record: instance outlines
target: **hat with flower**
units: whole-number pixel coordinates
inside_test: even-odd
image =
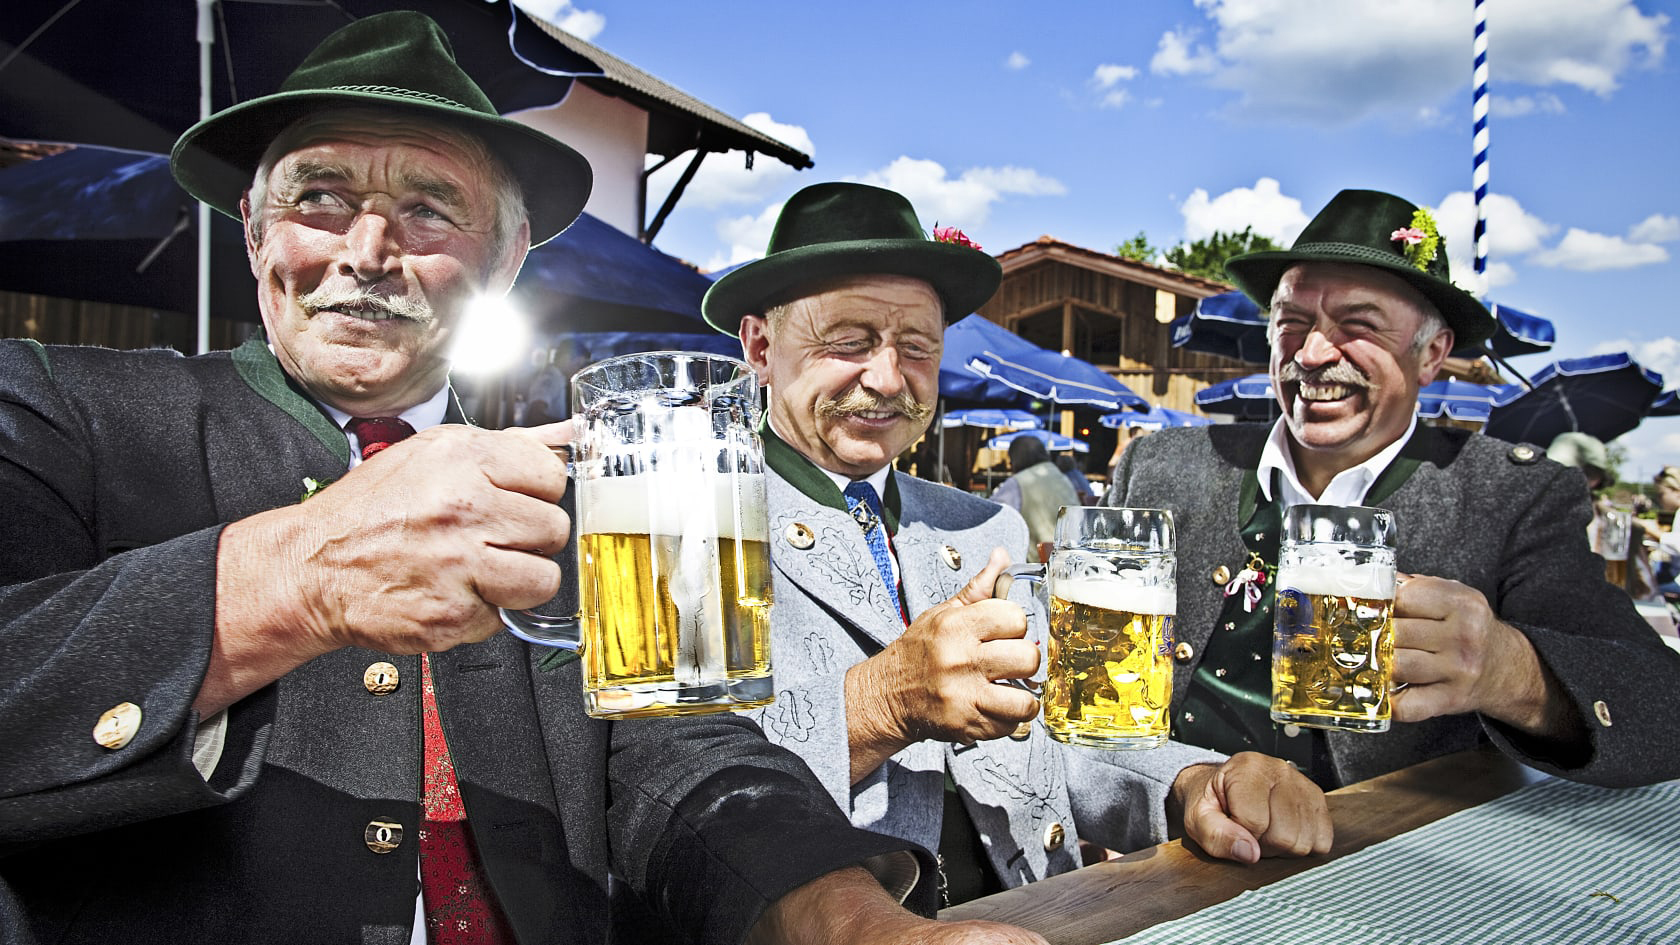
[[[388,108],[449,125],[478,137],[522,186],[534,247],[560,233],[579,216],[592,188],[592,171],[586,159],[574,149],[535,128],[501,117],[479,86],[458,65],[447,37],[435,21],[415,11],[391,11],[358,19],[325,38],[282,83],[279,91],[230,106],[189,128],[177,141],[171,155],[172,172],[184,190],[223,213],[238,218],[240,200],[270,143],[292,123],[312,113],[333,108],[365,107]]]
[[[954,227],[936,227],[933,239],[925,234],[908,199],[893,191],[857,183],[835,182],[810,185],[789,198],[779,215],[764,257],[723,275],[707,292],[701,305],[706,322],[728,334],[737,336],[741,319],[801,296],[809,288],[836,277],[879,274],[907,276],[927,281],[942,300],[946,321],[969,315],[992,296],[1001,281],[1001,265]]]
[[[1264,309],[1269,307],[1278,282],[1289,268],[1302,262],[1332,262],[1368,265],[1394,274],[1414,287],[1434,304],[1455,335],[1455,345],[1460,351],[1491,338],[1496,328],[1495,318],[1479,300],[1451,282],[1444,242],[1429,211],[1391,194],[1366,190],[1342,190],[1312,220],[1288,250],[1251,253],[1228,259],[1225,268],[1235,284]]]

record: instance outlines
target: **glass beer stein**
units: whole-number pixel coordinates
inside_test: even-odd
[[[762,445],[757,437],[758,387],[756,375],[738,359],[702,353],[657,352],[616,357],[584,368],[573,377],[575,534],[577,552],[576,607],[566,607],[561,596],[535,611],[502,611],[510,631],[531,642],[580,650],[586,710],[592,717],[621,718],[694,714],[754,708],[774,701],[769,646],[770,558]]]
[[[1388,731],[1391,719],[1396,529],[1393,514],[1383,509],[1302,504],[1287,509],[1284,519],[1276,586],[1271,716],[1274,721],[1314,727],[1373,733]]]
[[[1067,743],[1107,749],[1144,749],[1162,746],[1168,739],[1173,670],[1171,655],[1176,598],[1174,532],[1170,510],[1067,506],[1058,515],[1053,549],[1045,571],[1050,616],[1043,704],[1043,720],[1052,737]]]

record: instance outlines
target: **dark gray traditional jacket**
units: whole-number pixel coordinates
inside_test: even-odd
[[[1401,572],[1455,579],[1484,594],[1499,617],[1524,632],[1569,699],[1587,735],[1580,744],[1561,745],[1529,738],[1502,724],[1474,715],[1440,717],[1419,723],[1397,723],[1384,735],[1329,732],[1328,747],[1339,783],[1357,781],[1489,740],[1520,761],[1565,778],[1610,786],[1646,784],[1680,776],[1680,655],[1668,648],[1639,615],[1626,594],[1604,581],[1604,564],[1587,546],[1585,528],[1592,511],[1579,473],[1544,459],[1537,451],[1481,435],[1420,425],[1395,462],[1416,468],[1382,505],[1395,512],[1399,537],[1397,565]],[[1213,575],[1238,574],[1248,558],[1240,534],[1238,504],[1244,478],[1256,469],[1269,428],[1260,424],[1235,424],[1163,431],[1132,444],[1123,455],[1105,504],[1172,509],[1178,539],[1178,638],[1189,645],[1175,669],[1174,714],[1202,658],[1225,598]]]
[[[208,661],[214,623],[216,547],[223,524],[300,500],[304,476],[328,481],[346,473],[347,438],[290,385],[264,344],[198,357],[0,342],[0,942],[232,942],[407,943],[416,900],[422,740],[418,658],[349,648],[315,660],[232,707],[220,761],[206,782],[190,759],[199,721],[191,706]],[[908,845],[852,828],[798,758],[767,743],[749,721],[732,717],[607,723],[583,715],[577,663],[543,670],[543,655],[505,635],[436,655],[432,664],[442,716],[476,843],[497,897],[522,942],[605,942],[612,933],[608,883],[632,893],[697,942],[736,942],[768,902],[818,874]],[[115,751],[91,737],[101,712],[127,701],[143,710],[137,736]],[[397,666],[397,690],[376,696],[364,684],[364,671],[378,660]],[[378,823],[396,849],[374,852]]]

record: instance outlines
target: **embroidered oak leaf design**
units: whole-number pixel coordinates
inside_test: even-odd
[[[764,730],[772,734],[777,742],[808,742],[817,723],[812,702],[806,692],[788,689],[778,693],[775,703],[765,710],[761,723]]]
[[[834,652],[833,646],[827,638],[820,632],[811,632],[806,635],[803,640],[806,657],[808,663],[817,675],[826,675],[830,673]]]

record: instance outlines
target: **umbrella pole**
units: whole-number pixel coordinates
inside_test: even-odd
[[[202,354],[209,352],[211,240],[210,233],[212,210],[200,200],[197,204],[198,217],[197,264],[197,353]],[[197,0],[197,39],[199,47],[200,119],[208,118],[211,113],[213,22],[213,0]]]
[[[1533,390],[1533,385],[1523,374],[1518,371],[1504,358],[1493,350],[1490,344],[1484,344],[1483,351],[1486,356],[1522,383],[1527,390]]]

